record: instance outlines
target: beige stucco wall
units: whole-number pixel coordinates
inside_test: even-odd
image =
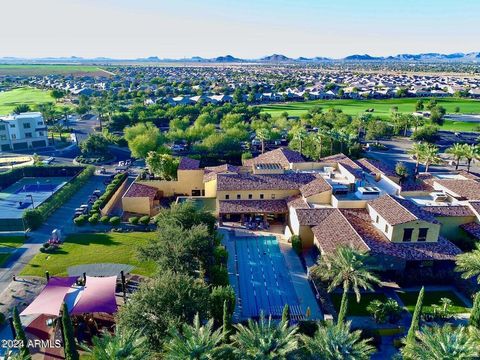
[[[122,197],[122,206],[124,211],[127,212],[146,215],[150,215],[150,216],[154,215],[151,206],[149,197]]]
[[[261,200],[260,194],[264,194],[263,200],[281,199],[285,199],[291,196],[299,194],[299,190],[243,190],[223,191],[217,190],[217,200],[227,200],[225,195],[229,195],[229,200],[238,200],[236,195],[240,195],[240,200]],[[249,194],[252,194],[252,199],[249,199]],[[208,195],[209,198],[212,195]],[[207,192],[205,195],[207,196]]]
[[[318,204],[331,204],[332,196],[332,190],[330,190],[314,195],[310,196],[304,199],[309,203]]]
[[[173,196],[176,194],[192,195],[192,190],[204,190],[203,178],[204,170],[178,170],[177,175],[177,181],[155,180],[140,180],[136,182],[156,188],[163,193],[163,196]]]
[[[205,183],[204,182],[205,193],[205,197],[209,197],[213,198],[217,197],[217,182],[216,178],[212,180]]]
[[[332,196],[332,206],[336,208],[353,208],[351,209],[358,208],[365,208],[367,205],[367,200],[342,200],[344,199],[339,200],[336,196]]]
[[[464,233],[461,231],[459,231],[459,226],[463,224],[469,223],[475,221],[476,218],[473,216],[469,216],[465,217],[435,217],[442,225],[441,226],[440,234],[448,239],[455,240],[460,239],[464,237]]]

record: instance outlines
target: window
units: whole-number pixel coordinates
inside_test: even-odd
[[[241,195],[239,194],[237,194],[236,197],[237,200],[240,200],[241,199]]]
[[[11,129],[12,128],[15,128],[17,126],[14,124],[10,124]]]
[[[227,200],[231,199],[230,198],[230,197],[227,193],[225,196],[226,201]]]
[[[376,216],[376,221],[375,221],[378,225],[379,221],[379,215]]]
[[[385,226],[384,232],[387,233],[388,233],[389,229],[389,227],[387,223]]]
[[[29,123],[23,123],[23,127],[24,129],[28,129],[31,128],[31,124]]]
[[[7,136],[5,135],[0,135],[0,140],[5,141],[7,140]]]
[[[248,194],[248,199],[253,199],[253,195],[252,194]]]
[[[6,130],[6,126],[4,125],[0,125],[0,131],[5,131]]]
[[[40,126],[44,124],[42,123],[44,122],[40,121],[36,124]]]
[[[260,194],[260,199],[264,199],[264,194]]]
[[[403,238],[402,242],[410,242],[412,239],[413,229],[409,228],[405,228],[407,229],[404,229]]]
[[[420,228],[419,230],[418,241],[425,241],[427,240],[428,228]]]
[[[16,138],[16,134],[12,134],[11,136],[12,140],[15,140]]]
[[[38,134],[39,136],[43,136],[43,131],[39,131]]]
[[[32,133],[31,132],[27,132],[26,134],[25,132],[25,137],[28,138],[32,138]]]
[[[271,194],[271,199],[275,199],[275,194]]]

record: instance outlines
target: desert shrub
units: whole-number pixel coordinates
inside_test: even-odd
[[[100,219],[100,222],[103,224],[108,224],[110,219],[111,218],[107,215],[104,215],[106,216],[102,216]]]
[[[81,226],[81,225],[85,224],[85,223],[87,220],[87,215],[81,215],[77,217],[74,220],[75,225]]]
[[[211,267],[210,272],[210,283],[215,286],[225,286],[229,285],[228,272],[226,267],[222,265],[215,265]]]
[[[94,224],[98,223],[98,222],[100,218],[100,214],[98,213],[94,213],[96,214],[91,215],[89,219],[88,218],[89,223]]]
[[[146,215],[141,217],[140,216],[139,223],[143,225],[147,225],[150,221],[150,216]]]
[[[292,247],[297,253],[301,253],[302,249],[302,247],[301,238],[297,235],[292,235],[291,240]]]
[[[120,217],[116,216],[110,218],[109,223],[114,226],[118,225],[122,222],[121,221]]]
[[[128,222],[134,225],[138,224],[139,220],[139,218],[135,216],[134,217],[130,217],[128,220]]]

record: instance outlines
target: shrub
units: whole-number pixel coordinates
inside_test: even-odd
[[[100,222],[103,224],[108,224],[110,219],[110,217],[106,215],[104,217],[103,215],[100,219]]]
[[[138,224],[139,218],[137,217],[130,217],[128,220],[128,222],[134,225]]]
[[[118,225],[122,222],[121,221],[120,217],[116,216],[110,218],[109,223],[114,226]]]
[[[87,215],[81,215],[77,217],[74,220],[75,225],[81,226],[81,225],[85,224],[85,223],[87,220]]]
[[[44,220],[44,219],[41,212],[37,209],[30,209],[24,212],[23,217],[25,224],[32,229],[35,229],[41,226]]]
[[[89,223],[94,224],[98,223],[98,222],[100,218],[100,214],[98,213],[94,213],[96,214],[91,215],[89,219],[88,218]]]
[[[226,264],[226,263],[228,259],[228,251],[224,248],[226,247],[219,245],[221,246],[216,246],[214,249],[214,253],[215,263],[218,264]]]
[[[412,135],[413,140],[421,142],[426,141],[424,142],[434,143],[438,138],[439,137],[438,132],[438,128],[435,126],[431,125],[427,125],[417,129]]]
[[[292,245],[292,247],[297,253],[301,253],[302,249],[302,247],[301,238],[297,235],[293,235],[290,240]]]
[[[232,316],[235,308],[236,298],[235,292],[231,286],[215,286],[212,290],[209,301],[209,307],[210,315],[218,326],[222,325],[223,311],[223,305],[226,300],[227,305],[227,309],[229,316]]]
[[[219,286],[225,286],[229,285],[228,272],[226,267],[222,265],[215,265],[211,267],[210,274],[210,282],[212,285]]]
[[[143,225],[147,225],[150,221],[151,217],[147,215],[145,216],[140,217],[139,222],[139,223]]]
[[[370,313],[377,323],[383,323],[387,321],[390,323],[395,323],[400,320],[401,316],[402,309],[400,305],[393,299],[388,299],[387,301],[383,302],[379,300],[375,300],[371,301],[366,310]]]

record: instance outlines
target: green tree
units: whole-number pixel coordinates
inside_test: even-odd
[[[62,305],[61,323],[63,331],[64,339],[64,344],[65,360],[79,360],[79,355],[76,346],[76,341],[75,339],[73,326],[71,322],[70,315],[65,301]]]
[[[464,152],[464,157],[466,158],[467,162],[467,172],[470,172],[471,164],[474,158],[475,159],[479,159],[480,157],[480,146],[476,145],[463,144]]]
[[[367,311],[372,315],[376,322],[380,323],[384,323],[386,321],[393,323],[397,322],[400,319],[402,310],[401,306],[393,299],[389,299],[384,302],[379,300],[375,300],[371,301],[367,307]]]
[[[473,306],[470,315],[469,321],[469,325],[474,327],[478,329],[480,329],[480,293],[476,293],[474,296]]]
[[[29,350],[27,344],[27,338],[21,322],[18,310],[16,306],[14,306],[12,315],[13,319],[13,326],[15,330],[16,335],[14,340],[18,340],[20,343],[19,349],[20,353],[23,358],[29,359],[31,358]]]
[[[232,337],[232,343],[235,348],[234,352],[242,359],[251,360],[264,359],[284,359],[295,350],[298,348],[297,326],[290,327],[286,322],[282,321],[277,325],[269,318],[267,321],[262,313],[258,322],[249,319],[247,326],[241,324],[235,325],[236,332]]]
[[[416,103],[415,107],[415,111],[422,111],[424,108],[424,104],[423,100],[418,100]]]
[[[265,149],[265,142],[270,140],[271,136],[271,132],[269,129],[265,128],[261,128],[256,131],[256,136],[261,142],[261,150],[262,154],[264,153]]]
[[[234,291],[231,286],[215,286],[212,290],[209,301],[209,309],[211,318],[214,320],[214,324],[218,327],[222,324],[224,315],[224,303],[227,307],[226,310],[227,312],[228,320],[231,320],[234,312],[236,301],[236,296]]]
[[[302,335],[301,341],[309,359],[314,360],[368,360],[375,351],[375,347],[369,344],[370,339],[362,339],[360,330],[350,331],[350,322],[342,323],[335,325],[328,321],[325,325],[321,325],[313,337]]]
[[[405,343],[405,349],[410,348],[410,349],[414,346],[416,342],[415,337],[417,332],[419,328],[420,317],[422,312],[423,299],[424,295],[424,287],[422,287],[419,293],[414,311],[410,327],[408,331]]]
[[[227,302],[225,299],[223,306],[222,333],[223,342],[226,343],[229,341],[229,335],[231,324],[231,315],[229,314]]]
[[[108,141],[103,134],[99,133],[91,133],[80,145],[81,153],[88,156],[100,155],[105,156],[108,150],[108,145],[109,145]]]
[[[450,325],[445,325],[441,327],[437,326],[423,328],[422,331],[417,334],[418,342],[414,342],[411,346],[406,346],[402,351],[404,358],[409,359],[423,360],[440,359],[444,360],[473,359],[478,358],[480,345],[477,339],[469,334],[467,328],[460,326],[454,328]]]
[[[57,101],[65,96],[65,92],[61,90],[57,89],[54,89],[50,91],[50,95]]]
[[[23,113],[28,112],[31,110],[29,105],[27,104],[21,104],[14,107],[13,111],[14,114],[19,114]]]
[[[465,147],[462,145],[464,144],[456,143],[451,146],[452,147],[447,148],[445,152],[449,154],[454,155],[453,156],[455,160],[455,170],[458,170],[459,164],[459,163],[464,156],[465,154]]]
[[[151,123],[140,123],[133,126],[125,128],[124,135],[126,141],[131,152],[133,157],[138,158],[146,158],[147,154],[151,151],[155,151],[164,143],[164,139],[160,132],[159,128]]]
[[[477,277],[477,281],[480,285],[480,245],[477,244],[477,248],[475,250],[461,254],[456,256],[456,271],[461,273],[462,278],[467,279],[474,277]]]
[[[297,127],[293,129],[292,128],[291,134],[292,132],[292,139],[294,142],[294,147],[298,146],[298,150],[302,155],[303,153],[303,146],[304,142],[307,137],[307,133],[305,129],[302,127]]]
[[[124,331],[117,327],[115,335],[107,331],[100,336],[94,336],[92,340],[93,348],[83,345],[82,350],[86,351],[91,359],[96,360],[144,360],[151,359],[152,355],[147,344],[147,338],[141,335],[141,331]]]
[[[163,154],[156,151],[150,151],[147,155],[146,160],[146,164],[150,172],[156,175],[165,180],[175,180],[177,177],[177,171],[179,163],[178,159],[168,154]]]
[[[408,176],[408,170],[404,162],[397,162],[395,166],[395,172],[400,178],[400,182],[403,182]]]
[[[441,163],[441,159],[439,156],[439,151],[438,147],[432,144],[426,144],[421,155],[420,159],[425,166],[425,172],[428,172],[430,165],[434,164],[438,164]]]
[[[348,293],[351,288],[356,296],[357,302],[359,302],[361,297],[360,292],[360,288],[372,290],[374,284],[379,284],[380,280],[372,273],[373,267],[367,263],[368,255],[364,253],[349,247],[339,246],[334,253],[324,255],[318,261],[316,265],[312,270],[312,275],[325,281],[329,281],[328,291],[330,292],[342,285],[343,293],[338,318],[338,323],[342,323],[346,317],[348,305]]]
[[[422,143],[414,143],[408,151],[408,154],[412,155],[414,157],[415,161],[415,167],[414,174],[417,175],[419,171],[419,165],[426,145]]]

